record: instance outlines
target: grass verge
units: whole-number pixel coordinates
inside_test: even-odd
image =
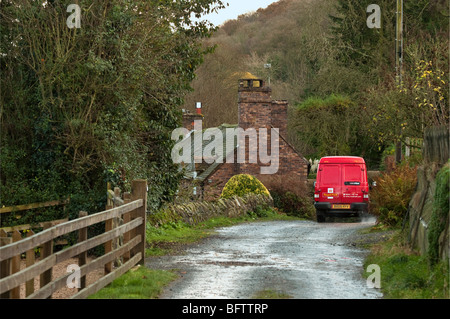
[[[162,288],[177,278],[177,275],[171,272],[147,269],[146,267],[137,267],[129,271],[95,294],[90,296],[89,299],[157,299],[162,290]]]
[[[381,288],[385,299],[449,299],[449,267],[448,262],[443,261],[433,266],[430,265],[426,256],[421,256],[410,248],[406,243],[405,236],[399,230],[390,240],[372,245],[371,249],[371,253],[365,261],[365,270],[370,265],[375,264],[381,267]]]

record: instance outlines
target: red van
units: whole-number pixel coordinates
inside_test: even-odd
[[[339,216],[346,217],[359,216],[363,213],[367,213],[369,200],[369,189],[366,164],[363,158],[359,157],[341,156],[335,157],[325,157],[320,160],[318,168],[314,194],[316,213],[318,222],[324,222],[327,216]]]

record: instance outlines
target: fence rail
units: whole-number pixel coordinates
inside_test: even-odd
[[[70,201],[70,198],[65,199],[67,200],[59,201],[60,200],[46,202],[42,203],[37,203],[21,205],[12,206],[8,207],[4,207],[0,208],[0,214],[27,210],[41,208],[59,206],[63,206],[67,205]]]
[[[78,258],[79,274],[82,283],[78,292],[70,298],[84,298],[91,294],[96,292],[139,263],[143,264],[145,253],[145,229],[146,217],[147,183],[144,179],[132,182],[132,194],[121,206],[88,216],[84,212],[80,212],[80,218],[57,225],[24,239],[17,237],[18,231],[9,241],[18,240],[9,244],[5,237],[1,242],[6,245],[0,248],[0,293],[3,298],[18,298],[19,285],[26,284],[27,289],[26,294],[27,298],[49,298],[56,291],[65,286],[70,273],[52,280],[52,267],[63,261],[74,257]],[[70,248],[54,253],[53,248],[54,239],[78,230],[78,242]],[[86,257],[88,250],[101,245],[112,248],[112,243],[122,236],[121,245],[116,245],[111,249],[105,249],[104,255],[88,263]],[[40,261],[35,263],[27,261],[27,267],[19,271],[17,265],[23,253],[33,259],[35,247],[42,247]],[[85,278],[86,274],[102,266],[105,267],[105,275],[90,286],[85,288]],[[87,239],[87,228],[105,221],[105,232],[92,238]],[[113,270],[105,266],[120,257],[123,257],[123,264]],[[34,291],[28,283],[40,275],[40,289]],[[119,219],[123,220],[122,224],[111,222]]]

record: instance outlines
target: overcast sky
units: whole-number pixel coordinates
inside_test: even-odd
[[[204,18],[208,20],[217,26],[228,20],[232,19],[236,19],[240,15],[249,12],[255,11],[261,8],[265,8],[272,3],[277,2],[277,0],[223,0],[230,5],[225,9],[219,10],[219,12],[204,16]]]

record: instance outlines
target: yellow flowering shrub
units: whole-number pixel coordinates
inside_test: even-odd
[[[231,178],[227,183],[222,191],[221,198],[231,198],[235,196],[241,197],[251,193],[256,194],[262,194],[270,196],[270,194],[266,187],[255,177],[251,175],[245,174],[240,174],[242,175],[237,175]]]
[[[414,82],[414,86],[411,93],[415,98],[415,103],[422,115],[421,119],[424,125],[447,125],[449,120],[448,99],[448,84],[446,81],[446,77],[445,72],[434,66],[431,61],[427,62],[422,60],[417,64],[416,71],[416,78]]]

